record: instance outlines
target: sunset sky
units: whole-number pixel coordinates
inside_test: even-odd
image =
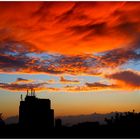
[[[55,111],[55,116],[86,114],[97,112],[98,113],[104,113],[116,111],[132,111],[134,108],[136,112],[140,111],[140,26],[140,2],[0,2],[0,110],[5,118],[11,116],[18,115],[18,110],[20,99],[20,95],[26,96],[26,90],[32,88],[36,89],[36,96],[40,98],[47,98],[51,99],[52,107]]]

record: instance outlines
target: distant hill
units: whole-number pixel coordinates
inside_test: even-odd
[[[78,123],[85,122],[90,121],[88,122],[95,121],[93,122],[97,121],[101,124],[105,124],[106,122],[104,120],[105,118],[109,118],[115,115],[116,112],[110,112],[112,113],[103,114],[99,114],[95,113],[87,115],[83,115],[71,116],[61,116],[56,118],[60,118],[62,120],[62,124],[68,126],[70,126]]]
[[[18,123],[18,116],[12,116],[10,117],[9,117],[4,120],[6,124],[9,124]]]
[[[90,121],[88,122],[95,121],[93,122],[97,121],[101,124],[105,124],[105,123],[104,119],[106,118],[110,118],[110,117],[115,115],[116,112],[113,112],[105,114],[100,114],[96,113],[85,115],[69,116],[63,116],[57,117],[55,118],[60,118],[62,120],[62,124],[67,126],[71,126],[78,123],[85,122]],[[7,117],[9,118],[5,119],[5,123],[7,124],[18,123],[18,116],[10,116],[12,117]]]

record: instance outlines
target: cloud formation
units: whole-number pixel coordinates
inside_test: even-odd
[[[13,91],[25,91],[28,89],[45,90],[47,89],[46,85],[49,84],[47,82],[43,82],[35,81],[30,79],[28,80],[29,79],[17,78],[16,81],[8,83],[2,83],[1,81],[0,86],[0,88],[3,89]]]
[[[104,83],[100,82],[90,82],[90,83],[85,81],[85,83],[81,84],[80,85],[80,81],[76,80],[68,80],[63,77],[61,77],[59,82],[62,84],[60,87],[55,87],[55,82],[36,81],[29,79],[31,80],[19,78],[14,82],[8,83],[0,83],[0,88],[3,89],[13,91],[25,91],[32,88],[38,91],[43,91],[45,90],[53,92],[91,92],[103,90],[131,90],[140,89],[140,82],[139,84],[140,78],[140,73],[136,71],[128,70],[123,70],[125,71],[120,71],[110,74],[108,74],[104,75],[104,78],[109,79],[109,84]],[[68,85],[65,85],[66,84]]]
[[[35,84],[32,83],[28,84],[30,83],[26,84],[22,84],[24,83],[20,84],[8,83],[0,83],[0,88],[3,89],[9,90],[12,91],[26,91],[27,89],[31,89],[32,88],[38,90],[44,90],[42,89],[47,90],[47,88],[43,88],[45,87],[43,85],[47,83],[33,83]]]
[[[71,80],[65,79],[62,75],[60,78],[60,82],[64,84],[79,84],[80,82],[81,81],[75,80]]]
[[[65,86],[61,87],[54,87],[56,86],[50,87],[49,88],[48,83],[44,82],[38,82],[34,83],[36,82],[24,83],[25,82],[21,83],[17,83],[11,82],[13,83],[0,83],[0,88],[3,89],[13,91],[26,91],[28,89],[34,89],[38,91],[43,91],[45,90],[53,92],[55,91],[56,92],[80,92],[93,91],[98,90],[113,89],[117,87],[116,85],[109,85],[98,82],[92,83],[86,83],[86,84],[81,86],[79,85],[76,86],[70,85]]]
[[[108,67],[106,66],[114,68],[120,66],[129,62],[130,61],[139,61],[140,59],[140,57],[139,48],[140,50],[139,45],[138,43],[136,46],[124,48],[113,49],[113,50],[102,53],[99,57],[97,57],[98,66],[101,67]]]
[[[135,89],[139,89],[140,87],[140,73],[138,72],[137,72],[130,70],[127,70],[118,72],[108,75],[106,75],[106,78],[112,79],[116,81],[116,85],[117,84],[122,86],[122,88]]]
[[[30,49],[34,50],[52,53],[58,53],[66,55],[77,55],[81,54],[106,51],[126,46],[134,43],[138,39],[140,31],[139,26],[140,21],[138,17],[140,12],[139,7],[140,3],[130,2],[20,2],[22,3],[14,2],[0,2],[0,18],[1,20],[0,25],[0,29],[1,37],[0,41],[12,39],[21,42],[26,42],[31,45]],[[16,10],[19,12],[15,14]]]
[[[35,52],[34,50],[30,50],[30,44],[26,45],[19,42],[12,41],[10,42],[2,42],[0,45],[0,72],[9,73],[15,72],[22,73],[36,73],[57,74],[66,74],[79,75],[83,74],[88,75],[96,75],[100,76],[104,70],[104,68],[115,68],[127,63],[130,61],[139,61],[140,59],[140,55],[139,50],[138,43],[132,47],[114,49],[109,51],[101,52],[103,53],[94,54],[78,55],[72,56],[59,54],[39,53]]]
[[[84,85],[80,86],[67,86],[63,88],[64,91],[71,92],[91,92],[105,90],[110,90],[119,89],[119,86],[114,84],[115,85],[111,84],[106,84],[99,82],[96,82],[92,83],[85,83]]]
[[[140,2],[134,3],[136,2],[19,2],[0,2],[0,73],[39,73],[59,75],[61,76],[60,82],[69,84],[73,83],[78,85],[80,81],[76,80],[70,80],[66,79],[62,76],[63,74],[78,75],[84,75],[99,76],[109,79],[111,84],[104,84],[99,82],[87,83],[86,81],[84,86],[77,86],[77,87],[69,85],[60,89],[56,88],[49,88],[46,83],[35,83],[34,81],[19,78],[14,83],[1,83],[1,88],[13,90],[16,89],[24,89],[27,87],[35,87],[39,89],[59,90],[74,91],[79,91],[101,89],[107,89],[124,88],[123,84],[126,84],[130,87],[140,87],[136,82],[139,78],[139,74],[132,71],[122,71],[111,74],[115,67],[116,68],[120,69],[121,66],[130,62],[135,62],[140,60],[140,25],[140,21],[139,17],[140,9]],[[112,69],[110,76],[104,69]],[[131,80],[126,78],[126,75],[132,75]],[[47,81],[51,84],[55,83],[55,81]],[[116,81],[116,84],[112,83],[112,79]]]
[[[15,82],[11,82],[14,84],[20,83],[18,84],[23,83],[30,83],[34,81],[32,80],[21,78],[17,78]]]

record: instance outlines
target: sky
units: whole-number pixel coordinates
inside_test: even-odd
[[[21,93],[25,98],[27,89],[35,88],[36,92],[36,96],[39,98],[47,98],[51,99],[52,107],[55,111],[55,116],[60,116],[96,113],[105,113],[117,111],[132,111],[133,109],[138,112],[140,111],[140,90],[140,20],[139,16],[140,12],[140,2],[55,2],[45,2],[0,2],[0,85],[0,110],[5,118],[14,115],[18,115],[18,111]]]

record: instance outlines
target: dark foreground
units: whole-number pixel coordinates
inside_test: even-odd
[[[110,119],[105,118],[106,123],[107,121],[106,125],[101,125],[97,122],[88,122],[80,123],[70,127],[66,127],[61,125],[60,120],[55,122],[55,128],[53,128],[47,129],[47,126],[42,123],[41,124],[37,123],[33,124],[35,126],[29,126],[28,124],[25,126],[17,124],[7,125],[1,125],[0,130],[0,138],[128,138],[140,138],[140,113],[130,112],[127,112],[123,113],[116,113],[116,115],[115,116],[110,118]]]
[[[82,128],[76,127],[64,127],[51,129],[39,128],[40,127],[36,128],[20,128],[19,126],[15,125],[10,125],[3,128],[0,131],[0,138],[140,138],[140,127],[129,127],[123,126],[119,127],[117,126],[109,126],[105,125],[87,128],[86,127]]]

